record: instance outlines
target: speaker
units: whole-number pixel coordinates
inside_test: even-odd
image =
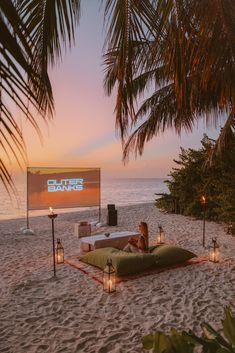
[[[107,221],[107,225],[110,226],[116,226],[117,224],[117,210],[113,209],[115,210],[110,210],[108,209]]]
[[[107,205],[108,211],[115,211],[115,204],[109,204]]]

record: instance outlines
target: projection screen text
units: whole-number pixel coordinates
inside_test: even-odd
[[[29,167],[27,170],[28,210],[34,210],[47,209],[48,207],[59,208],[68,208],[87,207],[100,206],[100,168],[45,168]]]

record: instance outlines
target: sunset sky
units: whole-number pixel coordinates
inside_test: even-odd
[[[115,118],[114,113],[115,97],[106,97],[103,88],[103,70],[101,54],[104,36],[103,25],[103,13],[99,9],[100,2],[95,0],[82,1],[82,11],[80,25],[77,30],[76,37],[76,45],[64,55],[62,63],[52,70],[51,76],[55,101],[55,107],[56,111],[53,122],[47,126],[40,124],[43,131],[43,144],[41,144],[38,137],[28,123],[21,117],[23,131],[27,142],[29,166],[101,167],[103,177],[166,177],[173,165],[173,158],[177,158],[180,146],[185,147],[198,147],[204,131],[206,131],[202,123],[194,129],[192,134],[183,134],[180,139],[173,131],[168,131],[162,136],[154,139],[147,144],[143,156],[135,160],[133,155],[130,161],[125,167],[122,162],[122,148],[120,140],[115,132]],[[216,130],[206,130],[210,137],[218,136]]]

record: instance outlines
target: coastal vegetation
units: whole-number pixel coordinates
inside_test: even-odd
[[[210,325],[206,323],[201,324],[203,335],[199,337],[193,331],[185,332],[179,332],[175,329],[172,329],[170,335],[168,335],[162,332],[158,332],[147,335],[143,338],[143,345],[145,349],[154,353],[192,353],[196,352],[196,347],[200,346],[202,353],[235,353],[235,319],[232,315],[230,308],[225,308],[224,313],[224,318],[222,321],[222,330],[223,334],[216,330]]]
[[[203,216],[203,209],[200,196],[205,195],[206,199],[206,218],[210,220],[230,222],[235,222],[235,135],[231,132],[229,141],[227,141],[227,149],[214,159],[212,164],[209,163],[216,141],[212,140],[205,135],[201,142],[202,146],[199,150],[182,148],[178,160],[174,160],[177,166],[169,173],[169,179],[165,181],[170,193],[160,194],[160,198],[156,200],[156,206],[167,211],[200,218]],[[235,229],[232,230],[235,234]]]

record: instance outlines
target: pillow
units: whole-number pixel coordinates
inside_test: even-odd
[[[84,262],[102,269],[105,267],[109,258],[112,258],[112,255],[118,251],[118,249],[117,249],[109,247],[105,248],[101,248],[91,251],[87,252],[85,255],[81,255],[79,258],[80,261]]]
[[[86,254],[80,257],[80,260],[84,262],[98,267],[102,269],[105,267],[108,259],[111,258],[114,267],[117,275],[124,275],[135,274],[148,269],[155,265],[156,258],[155,254],[145,253],[130,253],[120,250],[113,248],[107,247],[109,248],[103,248],[97,249]]]
[[[185,249],[172,245],[161,245],[153,249],[151,253],[155,255],[156,257],[156,262],[157,266],[164,266],[177,264],[182,263],[192,258],[198,256],[193,253]]]
[[[113,263],[114,267],[116,270],[118,275],[123,275],[136,274],[151,268],[155,266],[156,257],[154,254],[146,253],[130,253],[120,250],[119,253],[113,255],[112,258]]]

